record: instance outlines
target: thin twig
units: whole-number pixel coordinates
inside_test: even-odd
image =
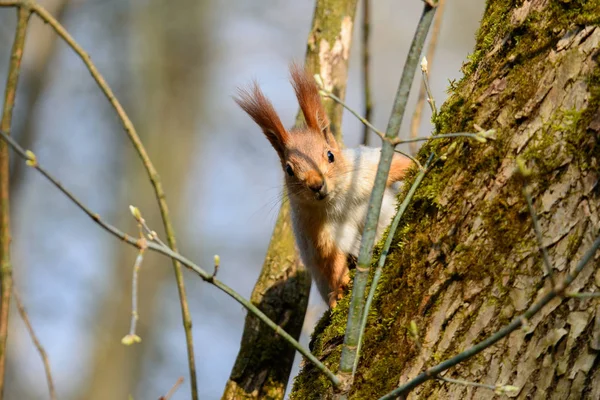
[[[364,95],[365,107],[365,118],[367,121],[371,120],[373,107],[370,80],[370,51],[369,44],[371,11],[370,13],[371,4],[371,0],[363,0],[363,10],[362,33],[362,44],[361,48],[362,54],[362,71]],[[365,124],[363,132],[362,144],[366,146],[368,143],[368,138],[369,128]]]
[[[383,141],[380,159],[371,196],[360,248],[349,309],[348,318],[340,362],[340,375],[343,379],[344,385],[344,393],[348,392],[354,377],[353,371],[359,341],[361,321],[365,304],[365,292],[368,279],[375,237],[384,191],[394,152],[394,145],[387,141]],[[397,137],[404,115],[415,72],[427,34],[435,13],[435,7],[425,3],[424,9],[411,45],[404,68],[391,115],[386,132],[386,138],[393,140]]]
[[[401,204],[390,226],[389,231],[382,249],[378,264],[375,270],[373,278],[362,316],[358,341],[358,346],[356,351],[356,355],[353,368],[353,374],[355,374],[360,357],[360,353],[363,342],[363,337],[372,301],[373,301],[377,286],[383,270],[395,232],[403,215],[430,166],[434,156],[432,152],[424,168],[420,170],[418,174]]]
[[[387,394],[381,397],[379,400],[390,400],[406,394],[419,385],[426,381],[436,377],[440,373],[468,359],[489,347],[510,334],[510,333],[523,326],[524,321],[527,321],[536,314],[546,305],[556,297],[560,297],[563,292],[574,280],[593,257],[600,246],[600,236],[598,236],[592,245],[580,260],[572,273],[568,273],[563,280],[548,293],[527,309],[525,313],[513,319],[510,323],[499,330],[495,333],[479,343],[451,358],[423,372],[413,379]]]
[[[146,248],[145,240],[143,235],[140,240],[140,248],[133,267],[132,288],[132,304],[130,328],[129,333],[120,341],[125,345],[129,345],[141,342],[141,338],[137,335],[136,330],[137,322],[139,318],[138,307],[138,289],[139,273],[143,259],[144,252]]]
[[[536,212],[534,208],[532,199],[527,187],[526,182],[522,188],[522,192],[526,200],[529,212],[531,216],[532,220],[533,228],[536,236],[538,248],[542,256],[545,271],[549,278],[553,287],[555,286],[555,282],[553,272],[553,267],[550,260],[549,255],[546,248],[543,243],[543,239],[542,234]]]
[[[320,92],[322,95],[330,98],[336,102],[341,105],[347,110],[353,114],[364,126],[368,128],[380,137],[383,141],[387,141],[395,145],[400,143],[400,141],[392,140],[386,137],[384,133],[379,130],[374,126],[365,118],[363,117],[356,111],[344,102],[344,101],[334,94],[326,90],[317,82],[320,87]],[[422,165],[416,158],[409,154],[400,150],[395,149],[396,152],[405,156],[412,160],[417,165],[422,169]]]
[[[34,331],[27,313],[16,287],[13,287],[13,294],[16,306],[20,316],[23,321],[30,336],[41,358],[43,363],[50,396],[51,400],[56,400],[56,393],[49,360],[48,355]]]
[[[0,2],[0,6],[18,6],[20,10],[26,10],[37,15],[54,30],[81,59],[119,117],[128,136],[141,159],[151,182],[159,207],[169,246],[172,250],[177,251],[175,236],[170,217],[165,195],[159,175],[154,166],[129,117],[109,86],[92,61],[90,57],[56,19],[43,7],[32,0]],[[192,399],[196,400],[198,396],[192,329],[192,322],[186,295],[182,271],[177,261],[173,260],[173,266],[176,278],[187,347]],[[8,131],[8,127],[2,126],[1,130]]]
[[[439,134],[430,136],[410,138],[410,139],[403,140],[399,143],[409,143],[422,141],[435,140],[449,138],[464,137],[474,139],[481,142],[484,142],[490,139],[494,140],[494,138],[490,136],[486,137],[476,133],[471,133],[462,132],[458,133]]]
[[[3,396],[5,379],[6,349],[8,334],[9,311],[13,284],[12,277],[12,267],[10,253],[11,234],[10,229],[10,195],[9,172],[9,155],[8,146],[1,144],[0,149],[0,400]],[[13,111],[20,72],[27,27],[31,12],[28,7],[20,7],[17,11],[17,23],[6,83],[2,119],[0,123],[0,129],[10,134]]]
[[[457,384],[467,386],[483,388],[488,389],[493,391],[497,394],[505,394],[513,392],[518,392],[520,388],[510,385],[493,385],[483,384],[475,382],[456,379],[437,376],[436,379],[442,381],[449,383]]]
[[[324,373],[331,382],[337,387],[340,383],[339,378],[332,372],[311,353],[249,301],[224,283],[216,279],[202,268],[179,253],[174,251],[168,247],[155,242],[146,242],[147,249],[160,253],[179,262],[198,275],[205,281],[212,284],[231,297],[256,316],[263,322],[281,336],[320,370]],[[99,215],[93,212],[88,208],[73,194],[69,191],[55,178],[43,168],[39,164],[35,155],[30,151],[23,149],[10,137],[0,130],[0,137],[9,144],[20,157],[27,161],[28,165],[34,168],[40,173],[64,194],[95,222],[105,230],[130,245],[139,249],[143,248],[140,241],[132,236],[126,234],[117,228],[101,219]]]
[[[428,62],[426,57],[423,57],[421,64],[421,67],[423,83],[427,97],[427,101],[430,106],[433,120],[437,115],[437,109],[435,104],[435,100],[433,96],[429,82]]]
[[[439,0],[437,6],[438,9],[436,13],[431,31],[428,49],[426,57],[429,63],[433,63],[434,58],[444,13],[445,0]],[[418,98],[415,110],[412,118],[410,132],[410,137],[413,138],[417,137],[422,117],[422,113],[426,96],[426,90],[425,85],[423,82],[420,87]],[[412,154],[416,154],[417,150],[416,144],[411,144],[410,151]],[[428,96],[432,97],[430,93]]]
[[[488,140],[495,140],[494,134],[495,130],[483,130],[478,133],[453,133],[443,134],[421,137],[416,137],[409,139],[403,140],[397,137],[392,139],[388,137],[373,125],[365,118],[336,95],[324,89],[318,80],[317,82],[320,86],[320,91],[321,95],[328,97],[341,105],[358,119],[364,125],[380,137],[384,142],[388,142],[395,146],[396,145],[421,141],[436,140],[448,138],[464,137],[474,139],[480,142],[484,143]],[[409,158],[422,169],[422,166],[418,160],[409,154],[395,148],[395,151]]]
[[[184,382],[184,378],[182,377],[180,377],[171,388],[167,393],[165,396],[162,396],[158,399],[161,400],[169,400],[183,383]]]
[[[216,278],[217,275],[219,270],[220,264],[220,256],[218,255],[214,255],[214,268],[213,273],[211,276],[212,279]]]
[[[490,390],[496,390],[496,387],[492,385],[483,384],[475,382],[461,380],[449,378],[441,377],[439,375],[436,379],[444,382],[463,385],[466,386],[476,387],[489,389]]]
[[[600,298],[600,292],[575,292],[571,293],[566,293],[565,296],[567,297],[584,299],[587,298]]]

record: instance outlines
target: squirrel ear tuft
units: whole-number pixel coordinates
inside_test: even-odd
[[[236,102],[260,127],[266,137],[277,152],[282,160],[284,156],[284,151],[286,144],[289,140],[289,133],[284,127],[271,102],[264,95],[256,82],[253,82],[252,88],[246,89],[238,88],[238,97],[233,98]]]
[[[293,86],[301,109],[304,115],[306,123],[308,128],[322,132],[325,136],[329,131],[329,121],[325,110],[322,104],[319,93],[319,89],[314,79],[305,68],[301,67],[294,63],[290,64],[291,81]]]

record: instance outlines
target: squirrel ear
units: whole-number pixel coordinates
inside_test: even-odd
[[[313,77],[303,68],[292,62],[290,65],[291,81],[293,86],[301,109],[304,115],[307,126],[309,128],[323,133],[327,140],[329,131],[329,121],[325,110],[322,104],[318,87]]]
[[[250,89],[238,89],[238,97],[233,98],[236,102],[260,127],[266,137],[277,152],[282,160],[284,156],[284,151],[286,144],[289,140],[289,133],[284,127],[272,104],[264,95],[255,81]]]

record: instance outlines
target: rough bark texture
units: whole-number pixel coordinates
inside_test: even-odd
[[[299,338],[305,315],[311,283],[309,275],[299,260],[295,247],[290,218],[289,203],[285,201],[280,211],[261,273],[250,298],[263,312],[295,338]],[[246,318],[240,351],[224,392],[222,399],[283,399],[295,353],[294,349],[250,313]],[[349,52],[357,0],[317,0],[306,52],[305,64],[312,72],[321,74],[325,87],[343,99],[347,78]],[[328,99],[324,101],[331,125],[331,129],[337,139],[341,141],[341,130],[342,106]],[[300,111],[297,118],[297,124],[303,123]]]
[[[489,336],[522,312],[549,289],[527,207],[521,191],[524,184],[515,168],[515,158],[520,155],[533,172],[529,186],[557,280],[570,270],[600,232],[600,194],[598,157],[600,153],[600,5],[598,1],[515,1],[489,0],[478,35],[476,49],[464,69],[465,77],[451,88],[452,94],[436,121],[436,133],[474,131],[474,124],[497,130],[497,141],[482,144],[466,139],[456,140],[457,146],[427,175],[395,237],[367,326],[365,345],[350,398],[375,400],[423,371]],[[516,385],[520,390],[510,396],[522,399],[600,399],[600,307],[598,299],[556,299],[527,323],[527,329],[517,331],[471,359],[448,371],[446,376],[488,384]],[[334,370],[338,366],[349,296],[345,296],[334,312],[320,323],[312,340],[312,350]],[[411,392],[410,399],[476,399],[501,398],[491,390],[431,380]],[[329,382],[308,364],[296,379],[292,399],[320,399],[332,396]],[[570,291],[600,291],[600,263],[598,253],[572,285]],[[428,143],[419,155],[423,159],[433,149],[438,155],[449,149],[449,139]],[[406,329],[413,319],[420,329],[421,349],[411,340]]]

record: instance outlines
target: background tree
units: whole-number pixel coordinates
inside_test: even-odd
[[[497,140],[482,145],[466,139],[439,140],[426,144],[419,154],[422,160],[432,151],[449,154],[427,174],[396,234],[368,323],[363,352],[350,398],[378,398],[427,369],[483,340],[513,319],[552,288],[551,278],[544,273],[544,264],[523,190],[530,193],[542,234],[542,245],[548,252],[555,283],[566,277],[599,234],[599,223],[600,85],[600,35],[598,2],[525,1],[509,2],[491,0],[487,3],[474,51],[463,68],[464,77],[450,88],[452,92],[435,121],[435,133],[475,131],[474,125],[496,130]],[[510,384],[519,388],[509,396],[521,398],[598,398],[600,394],[599,331],[600,311],[597,298],[558,297],[508,337],[448,371],[444,376],[493,386]],[[313,339],[313,351],[335,368],[339,359],[340,341],[348,305],[346,296],[329,320],[324,319]],[[411,391],[409,398],[479,399],[495,397],[489,388],[431,380]],[[329,383],[308,364],[296,380],[292,399],[324,398]],[[599,263],[597,254],[569,288],[570,292],[597,292],[600,287]],[[526,180],[518,171],[517,158],[531,174]],[[409,329],[413,320],[418,330]]]

